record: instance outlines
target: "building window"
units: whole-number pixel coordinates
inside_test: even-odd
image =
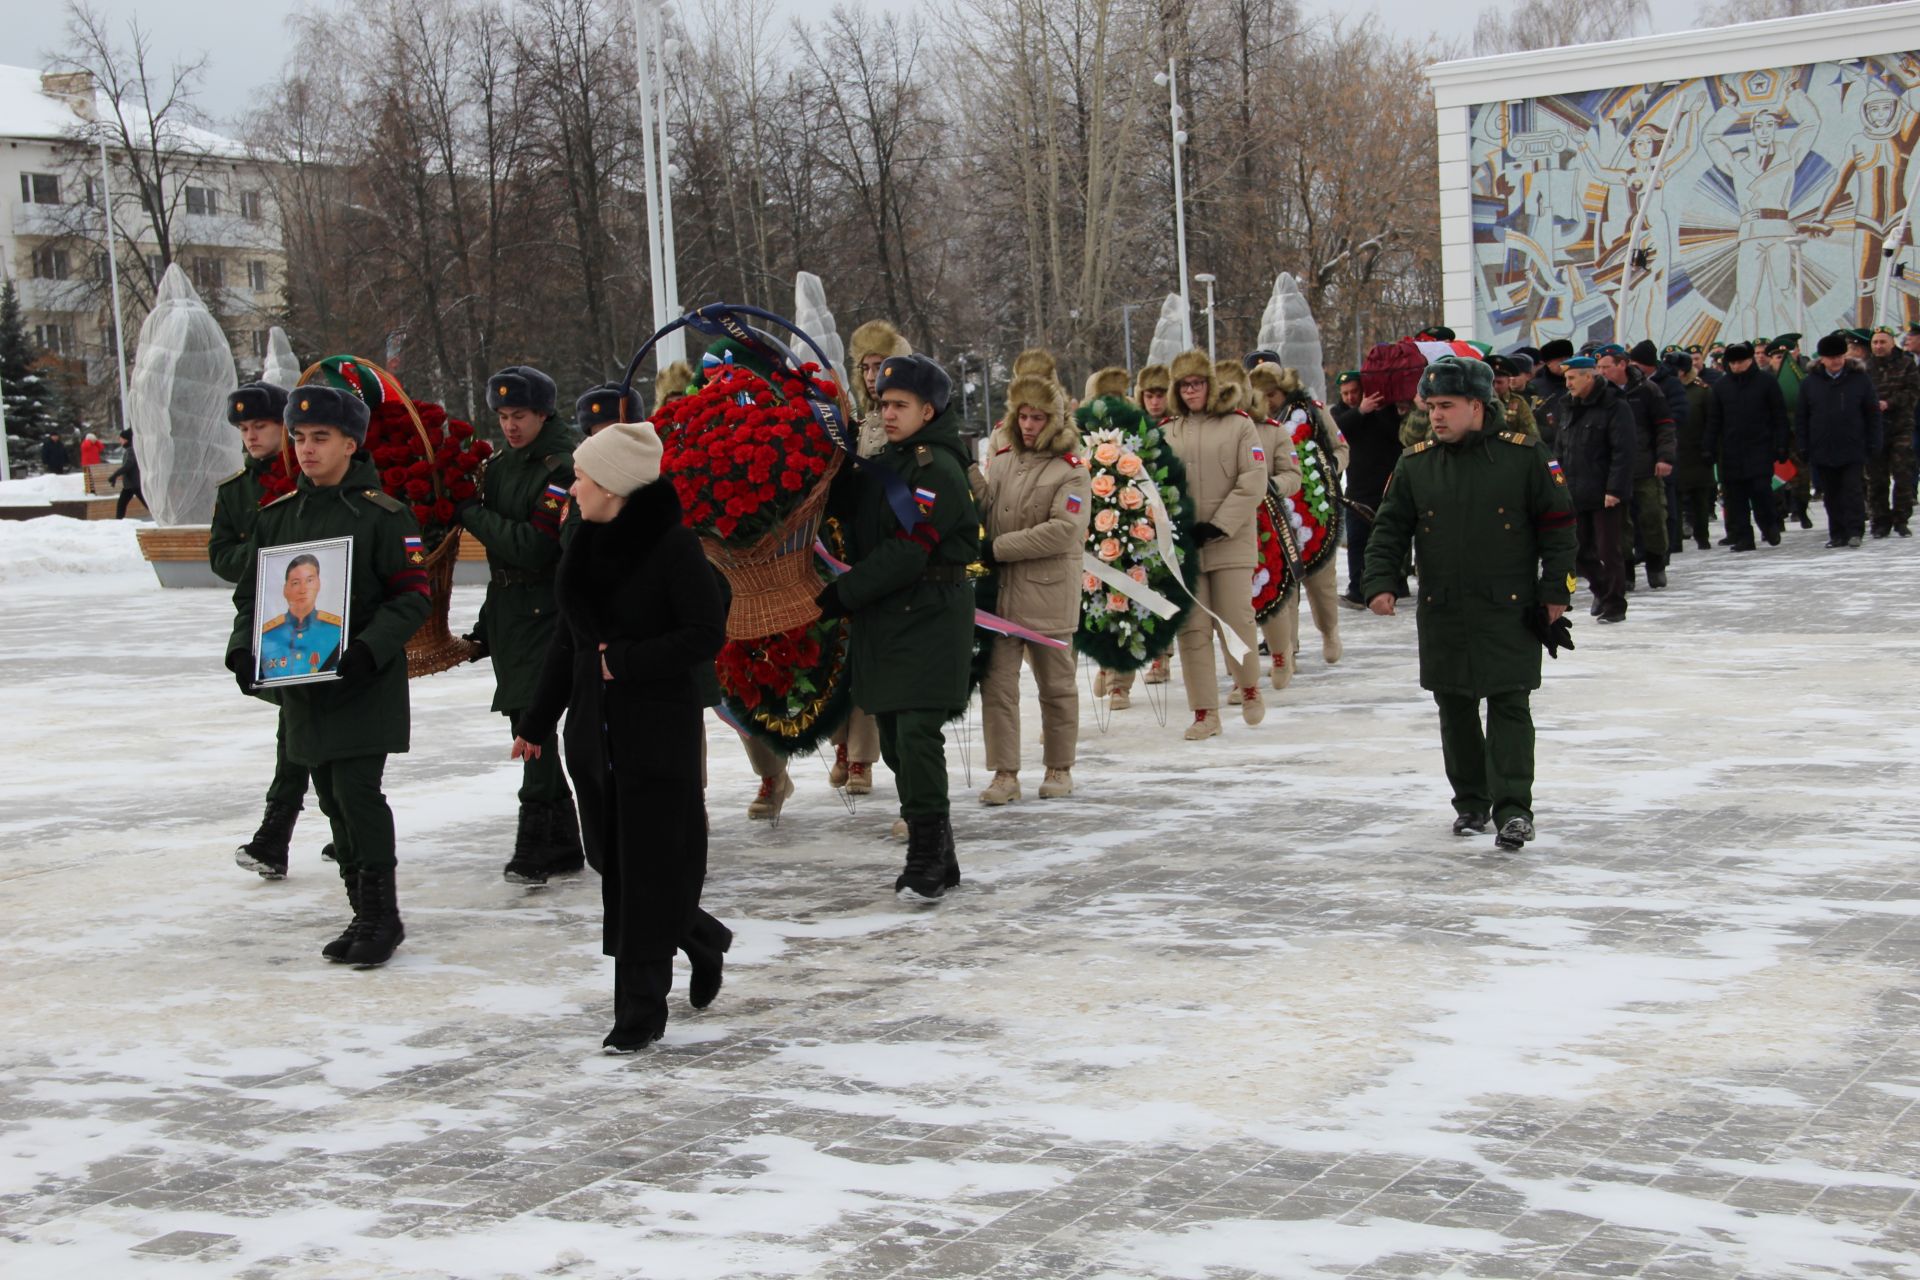
[[[185,187],[186,209],[189,214],[204,215],[215,215],[219,212],[217,191],[211,188],[192,186]]]
[[[84,178],[84,199],[87,206],[92,207],[98,207],[100,200],[95,178],[90,175]]]
[[[255,330],[251,332],[252,355],[257,360],[264,361],[268,355],[269,345],[269,331]]]
[[[70,275],[70,256],[66,249],[48,246],[33,250],[32,261],[34,276],[39,279],[50,280],[67,280]]]
[[[203,292],[224,287],[224,260],[211,257],[198,257],[191,261],[191,279],[197,290]]]
[[[261,221],[263,217],[263,200],[262,193],[258,191],[246,191],[241,193],[239,200],[241,216],[250,221]]]
[[[250,260],[247,265],[248,271],[249,286],[252,292],[256,294],[266,293],[268,286],[267,264],[260,260]]]
[[[158,254],[148,254],[144,256],[150,284],[157,288],[166,268],[166,264]]]
[[[36,345],[52,355],[73,355],[77,350],[72,325],[63,323],[35,324],[33,331]]]
[[[22,202],[32,204],[56,205],[61,203],[59,179],[57,175],[36,173],[22,173],[20,177]]]

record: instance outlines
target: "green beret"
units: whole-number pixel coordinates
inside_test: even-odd
[[[1337,385],[1344,385],[1361,381],[1361,373],[1357,370],[1340,371],[1337,376]],[[1920,331],[1920,327],[1916,327],[1916,331]]]
[[[1483,361],[1456,356],[1446,356],[1429,363],[1420,381],[1419,394],[1423,399],[1437,397],[1460,397],[1488,403],[1494,399],[1493,370]]]

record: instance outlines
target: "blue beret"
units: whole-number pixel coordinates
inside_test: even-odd
[[[1597,369],[1597,361],[1589,356],[1577,356],[1568,359],[1563,363],[1563,367],[1569,369]]]

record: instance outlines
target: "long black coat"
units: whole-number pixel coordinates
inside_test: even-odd
[[[554,592],[560,616],[532,702],[516,729],[521,736],[552,749],[555,726],[565,710],[566,764],[576,787],[585,851],[603,875],[604,952],[627,962],[670,958],[695,916],[706,868],[706,820],[702,784],[703,697],[695,669],[711,666],[724,641],[726,611],[719,581],[693,533],[681,525],[681,507],[670,484],[660,481],[637,490],[611,523],[581,522],[560,560]],[[601,643],[612,680],[603,678]]]
[[[1564,416],[1556,451],[1561,462],[1575,511],[1602,509],[1609,494],[1625,502],[1633,496],[1635,416],[1619,390],[1603,379],[1598,379],[1591,399],[1580,400],[1568,392],[1564,401]]]
[[[1629,407],[1635,427],[1635,445],[1632,476],[1637,480],[1652,479],[1656,462],[1664,462],[1671,465],[1677,462],[1677,438],[1676,425],[1665,394],[1636,367],[1628,366],[1626,384],[1618,389],[1621,400]]]
[[[1712,387],[1704,449],[1706,460],[1718,464],[1723,479],[1755,479],[1771,474],[1774,462],[1787,454],[1789,446],[1787,410],[1777,376],[1752,366],[1742,373],[1729,373]]]
[[[1796,427],[1802,453],[1813,466],[1833,468],[1861,464],[1882,448],[1883,428],[1878,392],[1866,371],[1850,360],[1836,378],[1818,365],[1809,370],[1800,386],[1796,407]]]
[[[1365,414],[1342,404],[1336,410],[1336,420],[1349,445],[1349,464],[1343,480],[1346,496],[1352,501],[1370,508],[1376,508],[1403,449],[1399,441],[1399,419],[1389,406]]]

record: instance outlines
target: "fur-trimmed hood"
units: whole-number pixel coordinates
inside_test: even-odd
[[[1168,366],[1160,364],[1150,364],[1140,368],[1135,377],[1132,398],[1136,406],[1145,412],[1143,400],[1146,391],[1155,390],[1170,396],[1172,386],[1171,375]]]
[[[863,414],[878,407],[868,396],[861,368],[862,361],[869,355],[893,358],[912,354],[912,346],[889,321],[877,319],[859,326],[850,337],[847,349],[847,367],[853,402]]]
[[[1190,416],[1178,389],[1181,382],[1194,377],[1205,378],[1209,390],[1204,412],[1218,417],[1243,408],[1249,390],[1236,362],[1222,361],[1217,364],[1201,349],[1188,349],[1174,358],[1169,371],[1170,386],[1167,412],[1177,416]],[[1239,374],[1237,381],[1224,381],[1222,375],[1230,367]]]
[[[1057,381],[1057,363],[1054,356],[1047,350],[1037,347],[1025,349],[1017,355],[1012,366],[1012,377],[1016,379],[1031,376]]]
[[[1072,452],[1078,444],[1078,433],[1068,416],[1066,401],[1057,383],[1051,379],[1037,376],[1020,376],[1008,387],[1006,416],[1000,424],[1013,451],[1062,455]],[[1018,427],[1018,411],[1023,405],[1038,408],[1047,413],[1048,421],[1030,450],[1025,444]]]
[[[1269,362],[1263,362],[1247,372],[1250,388],[1255,394],[1249,409],[1257,419],[1270,416],[1265,398],[1279,393],[1288,403],[1307,404],[1313,399],[1296,369]]]
[[[658,371],[655,379],[653,412],[657,413],[668,402],[686,395],[696,379],[690,364],[685,361],[674,361]]]
[[[1129,389],[1130,377],[1122,366],[1108,366],[1090,374],[1085,385],[1081,403],[1088,403],[1104,396],[1126,397]]]

